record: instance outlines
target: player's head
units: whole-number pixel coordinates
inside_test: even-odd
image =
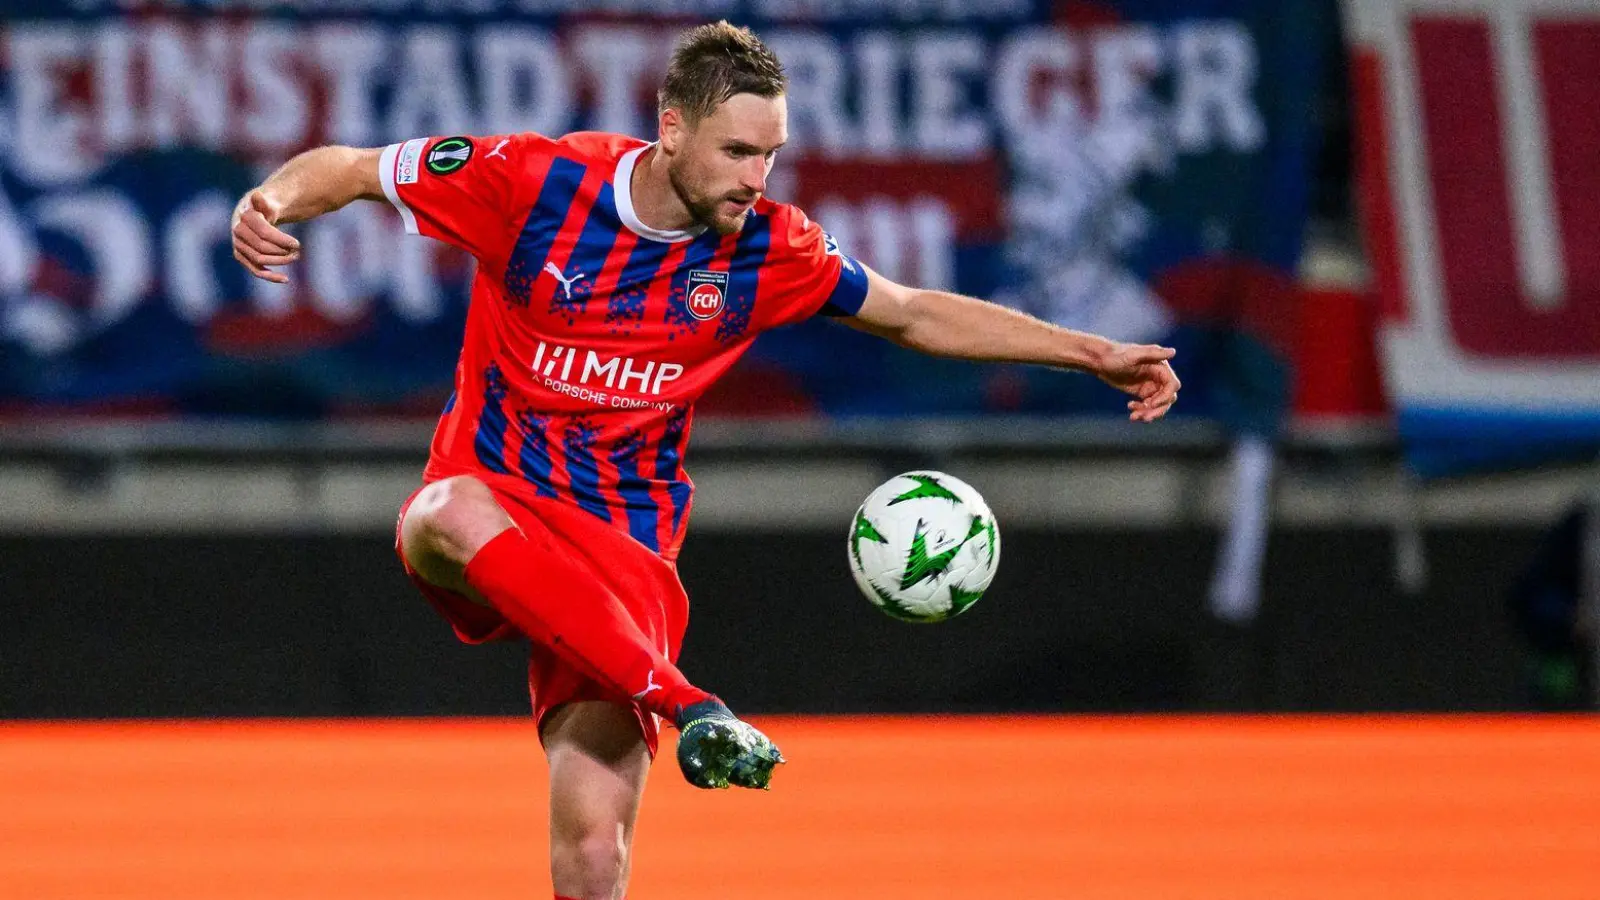
[[[778,59],[750,30],[721,21],[692,29],[683,35],[672,57],[663,86],[658,94],[661,150],[667,158],[671,185],[696,221],[727,235],[739,231],[746,215],[765,188],[776,151],[787,140],[786,79]]]

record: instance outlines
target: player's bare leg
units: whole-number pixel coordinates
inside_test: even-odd
[[[453,591],[500,612],[530,638],[621,696],[630,696],[683,731],[677,759],[687,780],[699,787],[766,787],[781,756],[765,735],[735,717],[720,700],[693,686],[638,627],[617,599],[540,541],[549,535],[523,535],[484,482],[470,476],[458,476],[429,484],[414,498],[401,524],[401,548],[409,565],[428,583]]]
[[[637,695],[644,706],[671,721],[679,708],[706,700],[711,695],[692,686],[639,628],[618,600],[551,542],[549,532],[522,533],[485,483],[470,476],[458,476],[429,484],[418,493],[401,524],[401,547],[409,564],[426,581],[497,610],[533,640],[622,696]]]
[[[429,583],[466,596],[486,606],[491,606],[468,585],[463,575],[466,564],[480,549],[505,530],[515,527],[512,519],[499,505],[489,488],[479,480],[465,476],[441,480],[423,488],[407,510],[400,529],[402,546],[407,562]]]
[[[610,702],[584,701],[562,705],[545,719],[542,736],[550,767],[550,857],[552,882],[556,896],[578,900],[615,900],[624,896],[630,867],[634,828],[650,762],[648,751],[633,711]]]

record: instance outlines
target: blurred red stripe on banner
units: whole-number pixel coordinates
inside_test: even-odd
[[[1379,302],[1370,291],[1333,288],[1305,288],[1302,293],[1297,335],[1293,347],[1293,411],[1300,419],[1380,417],[1390,413],[1381,378],[1376,339]]]
[[[703,793],[684,786],[666,758],[646,796],[630,898],[704,898],[711,879],[717,895],[767,898],[1107,898],[1594,897],[1600,846],[1600,721],[1571,718],[1282,717],[1266,718],[925,718],[768,718],[761,722],[791,757],[771,793]],[[522,898],[547,896],[543,757],[526,721],[397,721],[0,725],[0,896],[36,898]]]

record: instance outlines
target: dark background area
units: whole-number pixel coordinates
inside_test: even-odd
[[[1021,529],[1004,533],[1004,561],[989,594],[962,618],[935,625],[902,624],[873,610],[848,579],[841,534],[691,535],[680,566],[694,605],[682,664],[691,678],[748,712],[1501,710],[1525,708],[1522,653],[1506,608],[1506,592],[1538,542],[1537,531],[1477,528],[1430,531],[1426,539],[1433,580],[1421,596],[1402,595],[1391,581],[1391,535],[1383,530],[1279,529],[1269,541],[1263,614],[1250,629],[1231,629],[1210,618],[1202,603],[1218,538],[1211,530],[1053,532]],[[345,715],[519,714],[527,709],[522,645],[462,646],[406,580],[385,537],[230,536],[226,537],[46,537],[1,539],[0,718]]]

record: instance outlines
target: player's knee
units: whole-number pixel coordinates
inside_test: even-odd
[[[449,575],[441,569],[459,571],[483,545],[511,524],[486,484],[469,476],[458,476],[431,483],[421,490],[408,508],[401,530],[403,548],[413,567],[431,581],[435,575]]]
[[[551,859],[553,880],[557,894],[581,900],[611,900],[619,895],[626,882],[629,863],[629,850],[619,825],[608,828],[595,828],[583,834],[553,842]]]

